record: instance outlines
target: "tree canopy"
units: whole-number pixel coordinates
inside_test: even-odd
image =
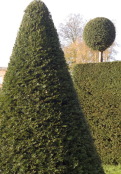
[[[109,19],[102,17],[98,17],[96,18],[95,18],[89,21],[86,25],[84,29],[83,37],[87,45],[94,50],[103,51],[105,51],[110,45],[111,47],[111,45],[115,39],[115,32],[116,34],[114,25]]]

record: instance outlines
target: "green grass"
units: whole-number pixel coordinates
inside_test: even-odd
[[[105,173],[106,174],[121,174],[121,165],[116,166],[112,165],[103,165],[103,166]]]

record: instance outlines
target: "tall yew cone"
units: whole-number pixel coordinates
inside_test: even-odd
[[[3,87],[4,99],[1,125],[0,148],[0,172],[3,174],[93,174],[104,174],[100,162],[100,160],[96,152],[85,120],[80,110],[75,91],[73,87],[72,81],[67,68],[62,50],[61,49],[57,34],[48,9],[42,1],[33,1],[26,9],[15,44],[8,69],[5,78]]]

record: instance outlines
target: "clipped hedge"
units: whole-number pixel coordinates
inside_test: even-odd
[[[55,28],[50,14],[45,4],[41,1],[36,1],[34,0],[26,9],[15,44],[8,69],[4,79],[3,89],[5,98],[4,99],[3,108],[4,110],[2,114],[0,142],[0,173],[5,174],[93,174],[104,174],[99,156],[97,154],[88,127],[87,123],[81,111],[69,72],[64,57],[59,41],[56,29]]]
[[[121,163],[121,62],[111,62],[113,63],[83,64],[79,64],[75,66],[73,74],[73,78],[76,90],[77,90],[78,95],[83,112],[87,119],[90,126],[97,150],[98,151],[103,162],[103,163],[108,164],[117,164]]]

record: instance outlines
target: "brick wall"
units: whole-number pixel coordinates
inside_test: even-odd
[[[2,87],[2,85],[5,73],[6,73],[7,68],[0,67],[0,87]]]

